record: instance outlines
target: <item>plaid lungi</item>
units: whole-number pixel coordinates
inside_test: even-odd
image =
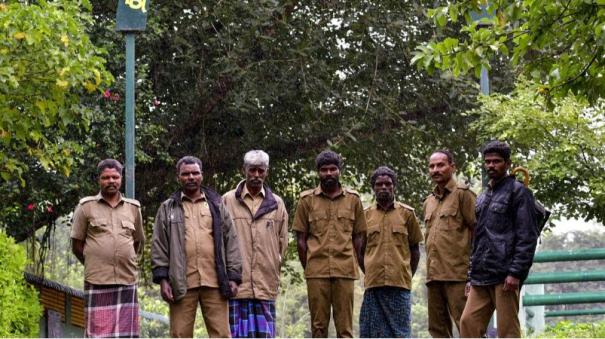
[[[85,336],[90,337],[139,337],[140,333],[139,314],[139,308],[137,296],[137,289],[136,285],[96,285],[85,283],[84,287],[86,324]]]
[[[254,299],[234,299],[229,301],[229,317],[231,333],[232,337],[237,338],[275,338],[275,301],[271,301]]]
[[[375,338],[391,338],[398,337],[409,338],[411,334],[411,298],[409,290],[402,288],[385,286],[366,289],[360,313],[360,337]]]

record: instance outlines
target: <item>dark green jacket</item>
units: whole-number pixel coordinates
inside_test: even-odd
[[[177,191],[168,199],[161,204],[156,216],[152,240],[151,258],[153,278],[153,283],[160,283],[162,279],[169,279],[175,300],[180,300],[187,292],[186,272],[187,266],[187,260],[185,250],[185,224],[184,212],[181,199],[181,191]],[[222,198],[218,193],[206,187],[201,187],[208,203],[213,220],[212,225],[214,240],[215,261],[220,293],[227,298],[232,297],[229,281],[234,281],[239,285],[241,281],[241,275],[242,265],[237,234],[229,214],[222,203]]]

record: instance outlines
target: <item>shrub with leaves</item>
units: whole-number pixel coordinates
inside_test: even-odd
[[[0,267],[2,267],[2,274],[0,274],[0,337],[37,337],[39,332],[39,321],[42,310],[38,300],[37,293],[34,288],[26,283],[23,275],[27,260],[24,249],[16,244],[12,238],[8,236],[2,231],[0,231]]]

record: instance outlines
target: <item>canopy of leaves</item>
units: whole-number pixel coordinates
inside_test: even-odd
[[[529,168],[532,179],[530,185],[539,200],[548,205],[559,213],[571,217],[582,217],[586,219],[595,219],[601,222],[605,221],[605,133],[605,101],[599,99],[593,106],[580,97],[570,96],[554,101],[554,110],[547,109],[545,99],[537,94],[529,83],[522,80],[510,95],[495,94],[491,96],[480,98],[481,106],[470,113],[478,118],[472,125],[479,135],[481,140],[500,139],[509,141],[514,152],[514,162]]]
[[[428,15],[433,19],[436,26],[445,28],[448,24],[461,25],[462,38],[447,33],[441,34],[418,47],[413,61],[420,67],[431,71],[438,69],[451,71],[456,75],[472,71],[478,76],[482,66],[489,68],[489,64],[498,55],[511,57],[514,64],[519,66],[519,71],[529,79],[542,85],[541,93],[547,96],[564,97],[568,92],[587,97],[592,103],[605,92],[605,79],[603,73],[605,46],[605,0],[553,0],[549,1],[533,0],[509,1],[482,1],[454,1],[442,6],[428,10]]]
[[[0,5],[0,26],[2,30],[0,37],[0,123],[0,182],[5,183],[16,178],[23,180],[23,174],[33,162],[47,170],[56,170],[68,176],[81,148],[78,142],[67,138],[69,130],[88,127],[93,110],[82,103],[84,94],[97,92],[113,78],[104,68],[104,61],[100,56],[101,52],[90,41],[83,28],[92,21],[76,1],[59,1],[53,2],[39,1],[35,4],[12,1]]]

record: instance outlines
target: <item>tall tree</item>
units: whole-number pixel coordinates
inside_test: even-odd
[[[565,96],[569,92],[586,97],[592,102],[601,97],[605,90],[605,80],[601,73],[605,63],[605,2],[601,0],[553,0],[549,1],[531,0],[514,1],[510,0],[500,0],[496,1],[480,0],[478,1],[449,1],[440,6],[427,11],[428,15],[433,18],[435,25],[442,28],[451,25],[460,26],[463,36],[457,36],[447,33],[439,35],[418,47],[413,61],[420,67],[431,71],[437,69],[448,70],[457,75],[472,71],[478,76],[482,66],[489,68],[491,61],[500,56],[512,57],[512,62],[518,66],[518,71],[540,86],[539,91],[548,98]]]

